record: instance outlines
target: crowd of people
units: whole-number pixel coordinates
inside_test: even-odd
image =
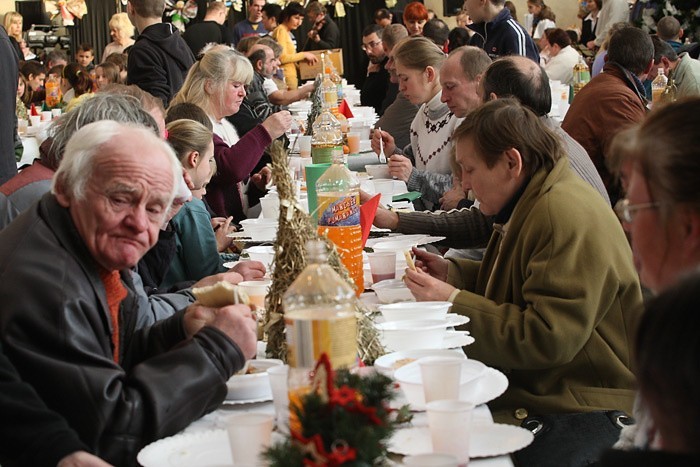
[[[233,242],[226,236],[246,217],[255,215],[271,175],[268,150],[275,139],[286,145],[293,118],[285,106],[310,96],[314,83],[300,84],[299,63],[316,64],[316,50],[359,47],[367,63],[360,100],[379,115],[370,145],[375,153],[384,150],[390,174],[421,195],[410,214],[378,207],[374,224],[398,232],[444,236],[435,253],[414,248],[417,269],[406,271],[405,282],[418,301],[452,301],[454,312],[468,316],[474,341],[468,354],[508,374],[509,389],[489,405],[496,421],[514,424],[550,423],[517,458],[523,465],[694,465],[698,460],[698,339],[694,330],[700,247],[700,139],[700,64],[683,42],[684,32],[677,18],[664,16],[653,35],[630,24],[626,0],[587,1],[579,32],[557,27],[554,9],[540,0],[530,0],[522,24],[511,1],[466,0],[453,29],[418,1],[399,11],[377,9],[359,33],[360,43],[348,45],[343,23],[321,2],[277,4],[248,0],[244,19],[234,22],[225,2],[211,1],[201,21],[191,23],[182,35],[163,19],[163,0],[127,0],[126,11],[109,18],[111,42],[101,51],[86,43],[75,47],[72,59],[58,49],[35,59],[23,43],[21,14],[8,11],[0,32],[0,293],[5,307],[0,311],[0,461],[1,465],[74,466],[136,465],[136,453],[149,442],[174,434],[222,403],[228,379],[256,354],[255,314],[244,304],[210,309],[195,302],[190,287],[263,278],[265,266],[252,260],[226,268]],[[17,121],[46,100],[48,83],[58,86],[64,113],[48,126],[36,160],[16,173]],[[562,123],[552,117],[552,80],[571,85],[574,65],[586,60],[597,75],[576,94]],[[661,70],[674,81],[678,101],[650,108],[649,83]],[[562,436],[572,415],[585,417],[586,435],[574,441]],[[636,422],[610,431],[607,414],[632,416]]]

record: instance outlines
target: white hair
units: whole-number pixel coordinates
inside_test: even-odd
[[[75,132],[66,146],[63,159],[52,181],[51,193],[56,194],[59,190],[71,198],[77,200],[85,200],[87,183],[94,174],[96,169],[95,162],[98,156],[102,154],[105,146],[114,140],[137,139],[142,141],[144,147],[155,146],[157,150],[166,155],[172,174],[172,186],[167,205],[171,204],[178,186],[178,179],[182,178],[182,167],[170,145],[165,141],[155,135],[151,129],[131,123],[122,123],[110,120],[103,120],[86,125]],[[150,153],[144,153],[142,157],[150,157]]]

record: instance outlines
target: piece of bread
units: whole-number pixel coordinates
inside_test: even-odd
[[[405,258],[407,263],[407,267],[412,270],[416,272],[416,267],[413,259],[411,254],[411,250],[405,250],[404,253]]]
[[[195,288],[191,290],[200,305],[217,308],[229,305],[240,304],[249,304],[249,297],[242,289],[226,281],[221,281],[213,285]]]

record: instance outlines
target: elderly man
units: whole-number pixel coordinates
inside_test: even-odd
[[[276,61],[273,50],[269,46],[256,44],[249,50],[248,57],[254,71],[253,77],[251,83],[247,87],[245,96],[238,112],[226,118],[235,126],[239,136],[241,136],[262,122],[275,111],[269,99],[264,87],[265,79],[272,78],[276,65]]]
[[[285,106],[298,101],[309,97],[314,88],[314,82],[309,82],[295,89],[281,90],[277,85],[274,78],[278,73],[280,69],[280,56],[282,52],[282,47],[272,38],[267,36],[261,38],[256,45],[263,45],[268,47],[273,51],[275,60],[272,75],[265,78],[263,85],[270,102],[276,106]]]
[[[371,24],[364,29],[362,33],[362,49],[366,54],[369,60],[366,77],[362,86],[360,94],[361,104],[365,106],[373,107],[378,115],[381,116],[386,108],[395,98],[398,91],[398,86],[392,86],[389,77],[389,73],[385,66],[389,60],[382,44],[382,35],[383,29],[379,26],[375,24]]]
[[[181,169],[170,147],[149,130],[106,120],[82,127],[72,138],[53,181],[52,190],[0,234],[0,295],[5,305],[0,313],[0,335],[4,349],[24,380],[33,385],[48,407],[60,413],[92,451],[115,465],[135,465],[135,455],[144,444],[175,433],[220,404],[226,393],[226,382],[256,351],[256,326],[248,307],[239,305],[213,309],[194,305],[148,327],[141,327],[151,316],[128,272],[154,244],[174,196]]]
[[[658,69],[663,69],[666,76],[672,78],[677,88],[677,92],[676,96],[678,99],[689,96],[696,96],[700,95],[700,61],[694,59],[686,52],[677,54],[670,43],[657,36],[652,36],[652,40],[654,47],[654,65],[647,76],[647,80],[651,81],[658,75]]]
[[[604,72],[595,77],[577,94],[570,107],[562,124],[562,128],[584,147],[593,161],[606,187],[613,205],[621,196],[621,187],[605,164],[610,155],[610,145],[614,136],[623,129],[642,120],[646,114],[646,103],[645,92],[642,84],[653,66],[654,49],[650,35],[636,27],[628,26],[615,33],[610,40]]]
[[[452,51],[464,51],[459,55],[452,55],[443,66],[441,78],[443,82],[443,99],[455,115],[464,116],[481,105],[483,101],[507,97],[515,97],[532,110],[542,119],[546,126],[557,134],[562,142],[571,167],[580,177],[597,190],[609,205],[607,193],[600,177],[584,148],[547,116],[551,106],[551,94],[548,78],[543,68],[529,59],[519,56],[504,57],[487,66],[482,63],[483,71],[479,74],[474,67],[478,60],[470,45]],[[428,233],[447,237],[441,244],[455,248],[472,248],[484,246],[490,238],[492,221],[475,208],[429,213],[422,212],[408,213],[397,213],[378,208],[375,223],[378,227],[389,228],[402,233]],[[451,69],[458,64],[462,72]],[[477,83],[481,83],[477,91]]]

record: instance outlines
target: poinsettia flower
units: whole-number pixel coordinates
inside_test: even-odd
[[[342,407],[346,407],[353,403],[358,403],[361,399],[361,397],[355,389],[351,388],[346,385],[336,389],[331,393],[330,400],[330,405],[338,405]]]

